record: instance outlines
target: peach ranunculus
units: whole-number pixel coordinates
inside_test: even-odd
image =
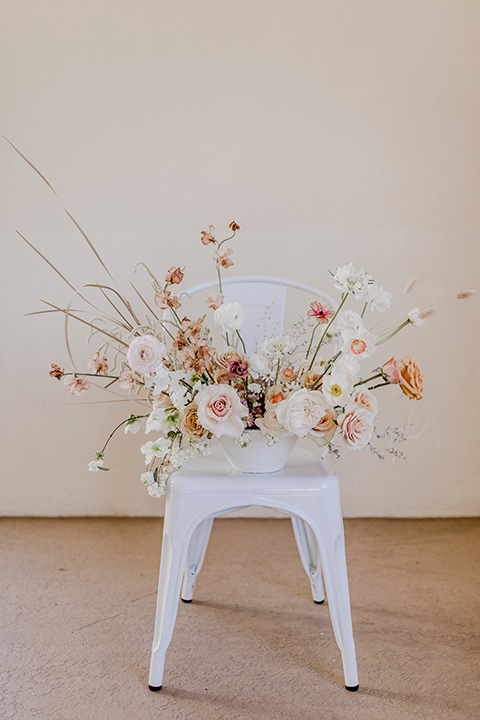
[[[215,238],[214,235],[215,231],[215,227],[213,225],[209,225],[208,227],[208,231],[202,231],[201,234],[201,240],[204,245],[207,245],[215,242]]]
[[[218,293],[210,293],[206,299],[207,306],[215,310],[223,303],[224,299],[224,295],[222,293],[216,294]]]
[[[107,375],[108,373],[108,363],[106,355],[101,358],[99,352],[96,352],[92,357],[87,364],[87,368],[91,373]]]
[[[183,409],[180,419],[179,426],[180,431],[190,439],[197,442],[201,440],[206,436],[208,431],[200,424],[198,417],[198,407],[196,403],[192,402]]]
[[[267,388],[265,392],[265,407],[268,409],[277,404],[285,400],[289,394],[289,392],[284,386],[280,384],[276,384]]]
[[[368,389],[364,388],[360,388],[352,395],[352,401],[366,408],[375,418],[378,414],[378,403],[377,399]]]
[[[242,403],[235,389],[228,385],[208,385],[196,395],[195,400],[198,406],[197,414],[200,424],[218,438],[222,436],[238,437],[244,432],[244,423],[242,419],[248,414],[248,410]]]
[[[324,416],[327,408],[327,401],[321,392],[317,391],[312,391],[302,388],[291,393],[286,400],[283,401],[276,406],[276,416],[283,427],[291,433],[299,437],[303,437],[307,435],[310,430],[318,425]]]
[[[407,355],[401,362],[400,372],[401,376],[400,385],[401,389],[408,398],[418,400],[423,397],[423,375],[418,366],[410,355]]]
[[[325,410],[325,414],[321,419],[318,424],[309,431],[308,436],[320,447],[324,447],[330,443],[337,429],[337,425],[335,421],[337,417],[335,410],[328,405]]]
[[[165,281],[170,284],[179,284],[182,282],[184,275],[180,267],[172,266],[167,272],[165,277]]]
[[[337,421],[342,433],[343,439],[350,450],[359,450],[366,446],[372,437],[374,426],[374,422],[372,413],[357,404],[347,406],[345,413],[338,416]]]
[[[216,264],[216,268],[218,269],[222,268],[226,269],[234,264],[230,257],[233,252],[234,251],[230,248],[223,250],[216,250],[214,253],[213,258]]]
[[[74,374],[73,376],[64,376],[64,383],[67,388],[68,395],[78,396],[82,394],[90,388],[90,382],[84,378],[82,378]]]
[[[399,367],[396,360],[393,355],[389,360],[382,365],[382,371],[387,381],[392,384],[401,383],[401,376]]]

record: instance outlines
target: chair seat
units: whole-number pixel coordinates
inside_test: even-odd
[[[232,494],[245,496],[245,500],[248,505],[249,496],[262,494],[274,496],[284,493],[297,493],[303,496],[310,493],[336,491],[338,481],[323,460],[310,451],[298,448],[294,449],[284,469],[273,473],[243,473],[233,470],[223,454],[221,447],[213,447],[211,455],[199,457],[191,461],[169,480],[170,493],[185,493],[190,494],[224,496]]]

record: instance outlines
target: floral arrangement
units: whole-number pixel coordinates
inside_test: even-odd
[[[162,497],[169,478],[191,458],[208,453],[212,437],[231,436],[243,447],[248,445],[251,430],[261,431],[270,446],[288,435],[311,438],[316,445],[339,456],[340,447],[357,451],[368,446],[380,456],[372,444],[379,407],[376,390],[397,385],[408,400],[421,400],[423,392],[423,375],[410,354],[399,360],[383,352],[383,344],[409,325],[421,326],[434,309],[413,309],[397,324],[378,335],[367,328],[369,314],[389,309],[392,295],[377,284],[365,270],[356,270],[352,264],[337,268],[332,279],[341,296],[336,309],[317,300],[305,308],[309,338],[301,343],[292,333],[266,339],[255,353],[248,355],[242,335],[245,313],[237,302],[225,302],[222,290],[222,272],[233,265],[231,246],[225,245],[234,239],[240,227],[232,221],[229,236],[219,242],[212,224],[199,236],[204,246],[211,246],[218,279],[218,291],[209,295],[206,302],[209,311],[194,319],[184,316],[181,308],[186,294],[179,291],[184,279],[184,268],[170,267],[161,283],[143,263],[136,263],[148,272],[152,284],[154,309],[142,298],[147,310],[142,323],[127,300],[111,287],[97,286],[116,310],[116,317],[90,324],[93,337],[102,337],[101,344],[86,366],[89,372],[67,371],[54,363],[49,374],[64,383],[70,395],[79,396],[88,391],[93,378],[106,381],[105,388],[115,386],[144,401],[148,411],[123,418],[89,466],[91,472],[107,471],[104,452],[113,434],[123,426],[125,433],[143,432],[151,438],[140,446],[146,466],[141,478],[152,498]],[[387,431],[386,435],[393,443],[406,438],[400,428]],[[214,341],[210,326],[222,334],[220,344]],[[72,318],[81,319],[69,309],[56,308]],[[404,291],[411,291],[415,278]],[[460,300],[472,292],[458,294]],[[380,358],[375,367],[373,356]]]

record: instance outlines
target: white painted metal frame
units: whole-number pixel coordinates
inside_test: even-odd
[[[310,581],[314,603],[322,604],[325,598],[322,576],[322,568],[335,638],[342,654],[346,687],[349,691],[359,689],[351,617],[338,478],[330,473],[324,462],[313,454],[302,450],[295,450],[284,471],[270,475],[249,475],[233,471],[218,450],[210,457],[200,458],[176,474],[167,486],[164,526],[155,629],[149,680],[150,690],[159,690],[162,686],[165,654],[171,640],[180,597],[185,602],[192,602],[195,582],[203,564],[214,517],[252,505],[274,508],[290,514],[302,565]],[[237,300],[243,305],[258,301],[265,285],[277,290],[262,296],[261,301],[275,296],[276,307],[269,310],[271,321],[279,324],[282,332],[286,288],[291,287],[313,294],[336,307],[336,301],[328,295],[310,286],[283,279],[260,276],[242,276],[223,280],[226,301]],[[216,286],[216,281],[193,287],[188,294],[192,295]]]

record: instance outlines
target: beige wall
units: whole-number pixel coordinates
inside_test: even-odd
[[[126,287],[135,260],[144,259],[161,274],[174,263],[186,264],[191,284],[211,278],[210,255],[199,242],[199,231],[211,222],[222,228],[233,218],[241,224],[235,271],[284,275],[332,290],[327,269],[351,261],[365,266],[399,301],[397,313],[479,284],[479,51],[480,3],[475,0],[309,0],[305,2],[192,0],[117,2],[106,0],[17,2],[3,6],[1,129],[45,174]],[[105,277],[63,211],[61,203],[5,142],[0,144],[2,215],[2,323],[3,347],[1,515],[152,514],[163,512],[163,503],[149,499],[137,478],[142,469],[138,437],[120,437],[112,446],[110,474],[86,473],[86,465],[123,410],[116,404],[83,404],[70,400],[47,373],[50,362],[68,363],[58,316],[23,317],[26,312],[40,308],[39,297],[66,305],[72,293],[15,235],[16,228],[44,251],[78,285]],[[478,298],[469,303],[443,304],[424,329],[411,328],[392,348],[400,354],[411,351],[425,371],[425,400],[413,406],[416,433],[428,428],[412,445],[410,464],[397,468],[355,455],[342,471],[345,515],[476,515],[480,508],[478,420]],[[404,418],[413,408],[394,393],[388,396],[386,415]],[[401,301],[401,290],[414,274],[420,277],[415,296]],[[78,336],[75,351],[83,363],[89,356]]]

